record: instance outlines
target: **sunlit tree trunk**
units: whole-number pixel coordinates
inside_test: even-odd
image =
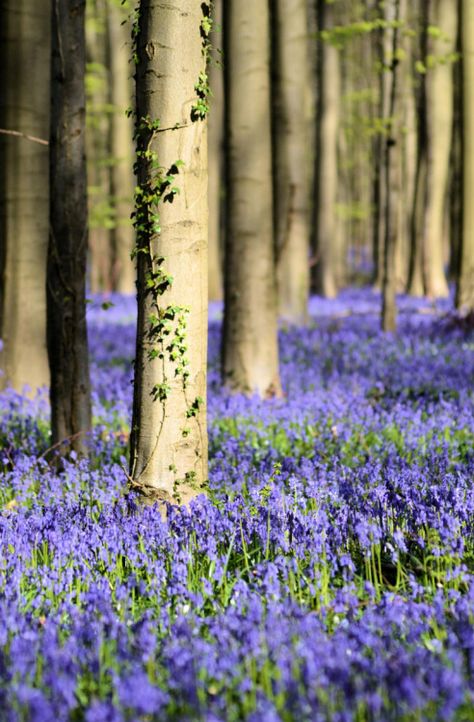
[[[49,219],[48,199],[49,195],[48,165],[50,54],[50,2],[31,0],[0,0],[0,125],[1,129],[17,131],[40,139],[43,143],[16,136],[0,134],[0,252],[1,262],[0,295],[1,299],[0,334],[3,340],[3,347],[0,353],[1,387],[10,384],[20,391],[26,383],[33,392],[49,383],[49,377],[46,344],[46,265]]]
[[[385,188],[384,259],[382,293],[382,329],[387,332],[392,332],[396,330],[396,267],[395,262],[398,233],[397,211],[400,191],[399,148],[401,141],[399,110],[397,106],[399,71],[398,51],[399,45],[399,30],[398,25],[399,19],[405,17],[405,0],[391,0],[386,9],[386,19],[393,22],[393,26],[385,31],[390,34],[391,44],[389,83],[388,132],[385,142],[385,156],[383,181]]]
[[[52,443],[57,444],[69,438],[69,444],[59,447],[64,454],[71,448],[83,456],[88,454],[87,432],[91,429],[91,406],[85,296],[87,240],[87,205],[85,143],[85,91],[84,87],[85,59],[85,0],[53,0],[52,26],[51,127],[50,170],[51,186],[47,284],[47,335],[51,382],[50,386]]]
[[[456,298],[456,306],[463,313],[474,311],[474,0],[462,0],[462,28],[463,76],[463,211],[461,250]]]
[[[134,232],[130,217],[133,209],[134,180],[133,175],[133,123],[131,117],[127,117],[126,112],[132,103],[132,91],[131,76],[133,72],[131,57],[130,30],[126,11],[121,10],[117,1],[108,3],[107,18],[111,112],[110,121],[110,148],[112,164],[110,174],[111,201],[113,210],[113,227],[111,231],[111,276],[112,288],[119,292],[129,294],[135,292],[135,271],[131,256],[134,243]]]
[[[407,290],[410,295],[420,297],[424,295],[423,264],[423,227],[426,202],[426,103],[425,84],[422,77],[419,73],[414,76],[418,80],[414,85],[414,97],[417,134],[416,157],[416,168],[414,186],[413,203],[411,213],[409,268]],[[418,41],[414,43],[413,52],[413,65],[425,59],[427,52],[425,27],[428,21],[428,6],[421,0],[414,4],[412,20]]]
[[[336,279],[338,259],[336,210],[338,177],[337,166],[337,156],[340,103],[340,74],[339,51],[329,42],[320,40],[320,48],[318,78],[319,99],[318,103],[315,192],[315,209],[316,217],[315,226],[316,248],[315,283],[316,291],[326,297],[334,297],[337,293]],[[319,0],[319,30],[333,27],[333,6],[323,0]]]
[[[414,202],[413,203],[412,225],[411,229],[410,244],[409,274],[407,291],[410,295],[421,298],[424,294],[423,269],[423,223],[425,203],[426,181],[426,157],[424,153],[419,151],[416,173]]]
[[[308,185],[309,177],[307,163],[309,133],[306,108],[306,89],[309,82],[309,70],[307,44],[308,31],[307,26],[306,0],[278,0],[275,4],[276,60],[275,95],[276,121],[274,150],[275,200],[275,222],[278,289],[280,316],[291,322],[301,324],[306,323],[309,289],[309,231]]]
[[[430,0],[429,9],[427,72],[425,80],[426,94],[427,154],[427,185],[426,206],[424,220],[423,246],[424,252],[423,265],[426,294],[432,297],[445,297],[449,295],[449,291],[444,267],[445,263],[445,218],[447,200],[453,114],[453,63],[445,59],[455,48],[457,13],[456,1],[451,0]],[[434,58],[434,64],[430,63],[430,57]],[[435,36],[429,29],[434,28]]]
[[[209,283],[208,288],[210,300],[221,300],[223,295],[222,250],[223,246],[221,239],[223,225],[222,220],[222,199],[223,179],[224,103],[224,74],[222,57],[223,41],[223,0],[214,0],[213,7],[213,32],[211,38],[213,46],[209,66],[209,81],[212,94],[209,118],[209,250],[208,258],[209,270]]]
[[[111,238],[112,212],[110,177],[110,102],[107,42],[107,0],[87,0],[86,5],[86,17],[87,105],[87,131],[86,138],[89,216],[89,284],[92,292],[110,292],[112,288],[112,253]]]
[[[138,61],[136,74],[137,186],[139,190],[136,201],[138,318],[137,327],[133,410],[131,437],[130,475],[136,487],[147,499],[186,502],[198,492],[207,476],[206,396],[207,308],[207,123],[195,105],[205,99],[205,87],[198,98],[195,86],[202,82],[205,65],[201,35],[203,14],[209,12],[209,5],[198,0],[140,0],[136,50]]]
[[[227,219],[224,334],[223,345],[223,378],[226,385],[236,391],[271,396],[280,393],[277,336],[277,304],[273,238],[270,109],[269,26],[268,6],[266,0],[240,0],[227,4],[226,31],[228,35],[226,59],[227,83],[228,202]]]

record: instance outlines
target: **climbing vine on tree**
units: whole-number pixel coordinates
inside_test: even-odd
[[[132,35],[136,68],[136,93],[135,126],[137,182],[133,218],[136,235],[135,255],[137,264],[138,320],[130,468],[130,482],[148,497],[184,502],[197,492],[205,479],[207,446],[205,439],[205,346],[201,339],[206,330],[196,328],[205,318],[203,259],[205,249],[207,217],[205,185],[206,117],[210,106],[206,64],[210,48],[209,35],[212,27],[211,4],[188,0],[163,6],[155,2],[141,2],[134,13]],[[189,54],[189,68],[182,56],[185,45]]]

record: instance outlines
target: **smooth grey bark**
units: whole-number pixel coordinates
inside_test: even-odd
[[[0,386],[11,385],[20,392],[26,384],[34,394],[37,389],[50,384],[46,346],[46,268],[49,216],[49,167],[47,141],[49,137],[50,27],[50,0],[0,0],[0,127],[21,135],[0,134],[0,335],[4,343],[0,353]],[[26,135],[44,142],[27,139]]]
[[[385,190],[384,247],[383,281],[382,286],[382,315],[381,320],[383,332],[392,332],[396,330],[397,317],[396,300],[396,269],[395,262],[398,231],[398,225],[396,216],[399,201],[400,185],[399,169],[397,161],[399,157],[398,150],[400,142],[400,124],[396,114],[400,111],[397,107],[397,97],[399,77],[399,62],[398,58],[399,36],[398,21],[404,16],[404,0],[391,0],[386,10],[388,20],[394,21],[394,25],[386,30],[391,40],[391,49],[389,83],[388,128],[388,134],[385,140],[385,156],[383,181]]]
[[[418,74],[414,89],[415,111],[417,123],[416,132],[417,136],[416,157],[416,168],[413,201],[411,213],[409,264],[407,291],[410,295],[421,298],[424,294],[423,263],[423,229],[426,201],[426,174],[427,170],[426,147],[426,96],[424,79]],[[427,52],[427,38],[425,30],[428,22],[428,6],[419,0],[414,9],[415,14],[414,23],[417,33],[418,42],[414,46],[413,63],[425,60]]]
[[[85,292],[87,244],[87,190],[85,144],[85,26],[85,0],[53,0],[52,21],[51,110],[50,156],[50,231],[48,251],[47,288],[47,339],[51,381],[50,390],[52,442],[63,455],[71,449],[86,457],[89,453],[88,436],[92,426]]]
[[[266,0],[241,0],[226,4],[226,22],[227,44],[226,60],[228,181],[227,228],[225,270],[225,299],[222,370],[224,383],[234,391],[270,397],[281,393],[278,362],[277,327],[277,302],[273,234],[272,164],[271,151],[269,44],[269,14]],[[247,97],[251,102],[242,102]]]
[[[474,142],[474,0],[463,0],[461,21],[462,25],[463,81],[463,136],[463,212],[461,249],[456,297],[456,307],[462,314],[474,312]]]
[[[276,66],[274,93],[276,97],[275,108],[274,157],[275,221],[278,291],[280,316],[291,323],[302,324],[307,323],[310,275],[309,258],[310,237],[308,200],[309,170],[307,163],[309,132],[306,104],[310,76],[309,69],[307,15],[306,0],[277,0],[274,7]]]
[[[88,280],[92,293],[107,292],[112,291],[112,268],[113,260],[111,227],[113,223],[113,213],[110,166],[111,158],[111,113],[110,82],[108,69],[109,57],[107,23],[108,0],[86,0],[86,58],[88,66],[87,105],[87,123],[86,146],[88,186],[89,228],[88,245],[89,249]]]
[[[427,163],[426,188],[426,201],[423,236],[423,269],[426,294],[431,297],[448,297],[449,291],[445,270],[445,259],[446,213],[448,194],[449,162],[451,147],[453,112],[453,71],[452,62],[446,61],[446,57],[455,50],[457,15],[457,4],[451,0],[429,0],[429,25],[440,30],[439,38],[428,32],[427,72],[425,77],[427,145],[426,150]]]
[[[130,28],[127,20],[128,12],[119,6],[117,1],[107,3],[107,22],[111,110],[110,121],[110,148],[111,158],[110,181],[111,201],[113,212],[113,226],[110,231],[111,255],[111,282],[113,290],[121,293],[130,294],[135,292],[135,269],[131,257],[134,244],[135,235],[131,220],[133,205],[134,184],[133,169],[133,120],[125,114],[132,103],[132,86],[131,77],[133,73],[131,57]]]
[[[315,183],[315,228],[316,246],[315,287],[317,292],[328,298],[334,297],[338,291],[336,282],[338,258],[336,213],[338,174],[337,156],[340,107],[340,66],[338,49],[328,42],[321,39],[318,67],[318,84],[319,94],[317,116],[317,133]],[[318,25],[320,30],[331,28],[334,23],[334,12],[332,4],[319,0],[318,11]]]
[[[213,31],[211,35],[212,51],[208,69],[210,86],[212,94],[209,117],[208,129],[209,139],[209,247],[208,259],[209,267],[209,282],[208,286],[209,300],[221,300],[223,296],[223,272],[222,253],[223,247],[222,238],[224,226],[222,216],[222,194],[224,183],[224,164],[223,160],[224,134],[224,74],[222,58],[223,36],[223,0],[213,0]]]
[[[167,191],[157,206],[149,207],[137,196],[136,208],[137,250],[137,301],[138,305],[133,410],[130,444],[130,476],[136,489],[148,500],[185,503],[201,491],[207,475],[206,390],[207,319],[207,246],[208,224],[207,191],[207,122],[195,115],[196,85],[206,66],[200,31],[203,12],[209,12],[209,5],[198,0],[141,0],[136,51],[138,61],[136,75],[137,185],[147,195],[156,193],[160,181],[147,152],[153,152],[163,173],[173,173],[173,185],[179,190],[166,200]],[[159,121],[157,132],[149,125]]]

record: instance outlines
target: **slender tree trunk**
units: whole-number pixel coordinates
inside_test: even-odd
[[[212,56],[209,63],[209,81],[212,94],[209,118],[209,300],[221,300],[223,295],[222,250],[223,246],[221,239],[223,226],[222,219],[223,157],[224,131],[224,74],[220,51],[223,45],[223,0],[214,0],[213,9],[213,24],[214,30],[211,41],[213,45]]]
[[[410,247],[409,268],[407,291],[410,295],[421,298],[424,294],[423,265],[423,226],[426,203],[426,176],[427,170],[426,147],[427,143],[426,138],[427,133],[426,124],[426,101],[425,84],[421,77],[418,73],[418,81],[414,87],[415,110],[417,126],[416,169],[413,202],[411,213]],[[415,16],[414,21],[419,41],[415,47],[413,60],[415,65],[417,61],[424,61],[427,54],[427,38],[425,30],[428,23],[428,8],[425,3],[420,0],[415,6]]]
[[[274,151],[275,165],[275,223],[278,289],[280,314],[288,321],[299,324],[306,324],[309,289],[309,239],[308,176],[306,160],[308,150],[309,130],[305,109],[307,86],[309,82],[309,63],[307,47],[307,23],[306,0],[278,0],[275,5],[276,53],[276,122]]]
[[[400,123],[396,115],[399,111],[396,104],[398,89],[397,85],[399,72],[398,50],[399,44],[399,29],[397,25],[400,19],[404,17],[404,0],[392,0],[387,9],[387,20],[394,20],[394,26],[386,31],[391,35],[391,56],[388,134],[385,143],[384,181],[386,202],[385,209],[385,219],[384,270],[382,290],[382,329],[387,332],[394,332],[396,328],[396,272],[395,261],[397,240],[398,236],[397,209],[400,190],[400,180],[398,162],[399,155],[397,147],[400,143]]]
[[[462,106],[463,86],[462,62],[456,62],[454,68],[454,101],[453,136],[450,161],[450,169],[448,185],[449,191],[448,211],[449,215],[449,237],[450,247],[448,276],[450,280],[457,281],[460,261],[460,247],[462,232],[462,217],[463,213],[462,184],[463,165],[462,148]],[[462,58],[462,24],[460,20],[457,35],[456,50]],[[459,18],[461,18],[461,4],[459,0]]]
[[[206,395],[207,306],[207,239],[208,227],[207,190],[207,125],[196,104],[205,102],[205,89],[196,92],[196,85],[204,83],[205,59],[201,35],[210,7],[199,0],[141,0],[138,19],[136,91],[136,115],[138,186],[136,201],[138,315],[130,463],[130,475],[138,489],[149,499],[185,502],[201,491],[207,475]]]
[[[0,353],[1,387],[10,384],[19,391],[26,383],[33,392],[49,383],[49,376],[46,347],[46,263],[48,236],[48,145],[20,137],[1,134],[0,139],[0,293],[1,301],[0,334],[4,344]],[[33,0],[0,0],[0,53],[1,69],[0,92],[0,128],[12,130],[47,141],[49,134],[49,106],[48,101],[50,74],[50,2]]]
[[[474,0],[462,0],[462,41],[463,63],[463,174],[463,213],[461,251],[456,297],[456,306],[459,311],[465,313],[474,311],[474,147]]]
[[[396,292],[404,293],[408,285],[412,219],[417,159],[417,124],[415,98],[413,86],[412,65],[412,47],[413,39],[406,29],[413,27],[412,16],[412,6],[406,8],[406,14],[402,16],[403,26],[399,35],[399,69],[397,86],[396,111],[398,119],[399,139],[397,143],[398,187],[398,206],[396,256]]]
[[[419,140],[419,151],[416,174],[415,189],[412,218],[409,268],[408,293],[415,297],[422,297],[424,293],[423,270],[423,221],[425,204],[426,184],[426,157],[423,150],[420,147],[421,140]]]
[[[375,142],[375,152],[377,167],[374,179],[374,221],[373,244],[374,270],[374,285],[375,289],[381,289],[383,281],[384,267],[385,221],[386,215],[385,210],[387,205],[386,190],[386,179],[387,171],[385,164],[387,159],[385,138],[383,133],[378,133]],[[376,36],[376,45],[381,66],[378,85],[379,93],[379,117],[384,124],[389,116],[390,84],[390,78],[385,68],[386,63],[391,53],[390,35],[388,31],[381,29]]]
[[[450,159],[453,115],[453,71],[452,62],[441,62],[441,58],[453,52],[455,48],[457,13],[455,0],[430,0],[429,24],[442,32],[437,40],[429,34],[428,45],[428,57],[434,57],[434,66],[428,68],[425,80],[426,88],[427,160],[427,193],[424,223],[424,255],[423,264],[426,294],[431,297],[448,297],[449,291],[445,271],[445,249],[444,236]]]
[[[270,396],[280,393],[277,336],[277,306],[272,214],[272,180],[270,112],[269,33],[268,6],[266,0],[238,0],[227,4],[226,32],[227,36],[226,62],[228,167],[228,225],[226,253],[225,302],[223,349],[223,380],[231,390]],[[245,97],[252,100],[247,103],[242,101]]]
[[[109,170],[111,157],[110,140],[110,98],[108,64],[107,9],[107,0],[87,0],[86,5],[86,46],[88,70],[87,99],[87,122],[86,147],[88,182],[89,220],[89,285],[93,293],[112,291],[112,244],[111,232],[113,209],[111,199],[110,174]]]
[[[340,103],[340,66],[338,49],[326,41],[320,40],[319,72],[318,70],[319,87],[318,116],[317,123],[318,133],[316,153],[316,200],[315,204],[316,252],[315,281],[316,291],[326,297],[334,297],[337,293],[336,281],[338,257],[336,239],[336,212],[338,173],[337,156]],[[324,0],[319,0],[319,30],[331,28],[333,24],[333,6]]]
[[[65,454],[70,447],[81,455],[88,455],[87,433],[91,428],[91,408],[85,295],[87,240],[87,206],[85,140],[85,94],[84,85],[85,63],[85,0],[53,0],[52,23],[51,131],[50,164],[51,185],[47,288],[47,335],[51,382],[50,386],[52,443],[56,444],[70,437],[70,446],[62,445],[60,451]]]
[[[133,123],[131,118],[126,116],[126,111],[131,105],[132,90],[131,77],[133,71],[131,63],[130,30],[127,20],[127,13],[120,9],[114,2],[109,2],[107,9],[107,23],[109,60],[110,100],[113,107],[110,119],[110,150],[112,158],[110,177],[111,200],[114,213],[113,220],[114,224],[111,230],[111,249],[112,261],[111,278],[113,290],[123,293],[130,294],[135,292],[135,271],[131,256],[134,244],[134,230],[130,219],[133,208],[134,179],[133,174]]]

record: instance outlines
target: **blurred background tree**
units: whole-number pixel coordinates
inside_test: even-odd
[[[1,0],[0,5],[0,128],[17,134],[0,133],[0,336],[3,342],[0,352],[1,387],[10,384],[19,390],[27,383],[33,393],[40,387],[49,383],[49,376],[46,346],[46,266],[49,220],[49,162],[48,149],[49,127],[51,6],[48,1],[39,3],[34,0]]]

